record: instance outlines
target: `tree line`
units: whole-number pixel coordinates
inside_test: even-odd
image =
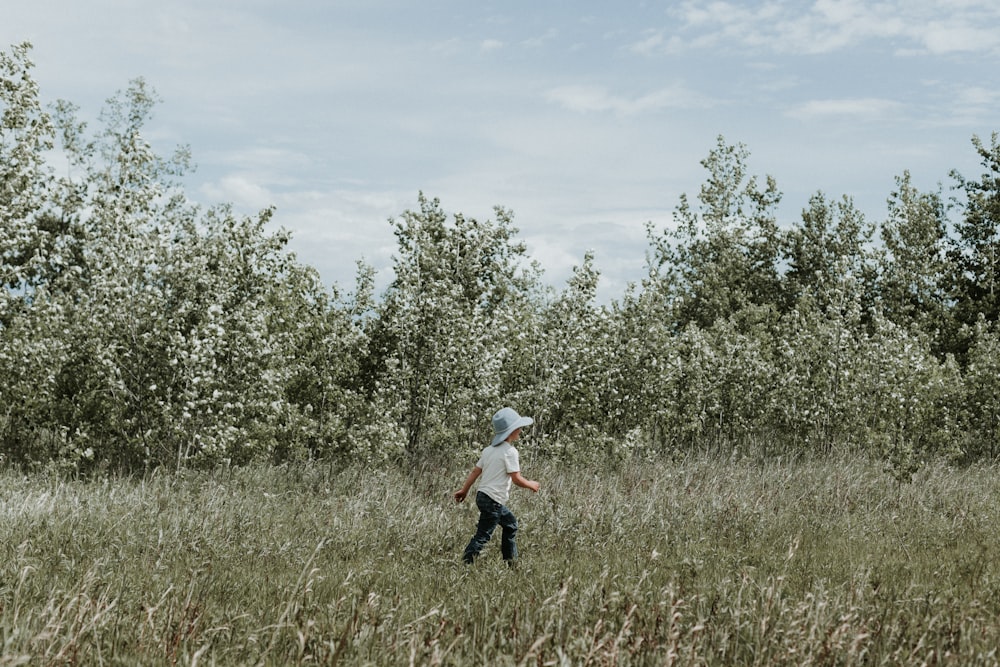
[[[937,456],[963,462],[996,456],[1000,447],[1000,252],[1000,138],[971,138],[983,170],[975,179],[951,171],[949,190],[919,191],[906,172],[896,178],[883,221],[868,221],[848,197],[813,194],[795,224],[779,225],[775,214],[782,195],[774,179],[751,174],[747,147],[719,138],[701,164],[708,176],[696,196],[682,196],[667,228],[647,224],[647,274],[610,303],[597,303],[597,260],[588,252],[562,288],[548,286],[517,235],[512,212],[499,206],[487,221],[445,211],[438,200],[419,194],[416,206],[391,221],[397,244],[391,284],[376,294],[373,268],[361,262],[350,290],[328,285],[289,251],[287,231],[270,232],[273,209],[241,217],[228,206],[198,207],[185,196],[182,180],[192,161],[187,147],[159,156],[143,135],[158,98],[142,78],[109,100],[95,132],[79,119],[71,102],[42,103],[26,43],[0,53],[0,451],[6,463],[84,471],[348,457],[380,464],[393,459],[447,455],[481,446],[492,410],[507,403],[537,419],[528,446],[544,454],[569,458],[675,455],[702,448],[751,448],[766,455],[809,455],[856,449],[878,457],[903,476]]]

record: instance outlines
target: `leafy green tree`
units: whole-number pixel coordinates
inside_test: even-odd
[[[585,433],[592,437],[597,430],[611,427],[620,406],[615,397],[617,386],[614,377],[616,366],[613,357],[616,349],[607,312],[596,304],[596,293],[600,275],[594,264],[594,252],[586,252],[582,264],[575,267],[565,288],[544,310],[544,355],[541,362],[545,375],[538,389],[538,402],[543,412],[547,434],[556,438],[563,436],[568,440],[581,438]]]
[[[784,276],[785,310],[806,306],[824,312],[832,308],[843,312],[854,299],[861,299],[865,305],[869,305],[873,297],[872,287],[874,274],[870,245],[875,229],[855,207],[852,200],[846,196],[837,201],[830,201],[821,191],[810,198],[809,207],[803,210],[801,223],[788,230],[783,237],[783,254],[787,269]]]
[[[618,342],[615,364],[622,379],[619,389],[623,397],[624,425],[621,431],[635,431],[655,449],[663,449],[673,444],[674,426],[673,414],[676,406],[673,399],[674,350],[676,338],[671,318],[663,314],[665,307],[663,300],[651,290],[631,286],[621,301],[612,304],[611,312]]]
[[[152,348],[164,333],[157,318],[167,316],[164,285],[155,278],[170,248],[158,231],[195,215],[179,193],[171,196],[167,175],[179,174],[186,165],[182,157],[175,166],[159,159],[141,133],[157,100],[143,80],[137,80],[125,91],[108,100],[108,107],[102,115],[103,131],[95,142],[82,139],[86,127],[70,120],[72,109],[62,109],[64,151],[81,148],[70,160],[81,172],[78,176],[88,212],[79,223],[84,234],[79,272],[56,293],[69,318],[65,332],[72,338],[71,352],[58,372],[58,386],[52,402],[56,418],[67,431],[68,438],[100,458],[128,468],[152,464],[157,457],[153,451],[173,440],[160,437],[154,444],[150,435],[160,435],[153,406],[157,391],[149,389],[167,385],[158,369],[166,360]]]
[[[967,454],[973,459],[984,456],[995,459],[1000,453],[1000,336],[995,325],[989,325],[983,317],[973,329],[965,376],[966,399],[964,403],[964,424],[967,435]]]
[[[530,290],[530,275],[523,270],[524,244],[516,240],[510,212],[497,207],[495,221],[481,221],[456,213],[450,220],[437,199],[430,200],[420,193],[418,211],[406,211],[393,225],[398,244],[394,279],[385,292],[370,334],[371,346],[366,371],[369,396],[384,401],[384,411],[404,427],[406,451],[426,451],[435,441],[440,449],[442,439],[471,444],[482,432],[483,420],[500,401],[502,371],[509,346],[508,338],[517,334],[518,305]]]
[[[55,145],[56,126],[40,100],[38,87],[32,76],[33,64],[29,57],[31,45],[23,42],[0,54],[0,379],[0,436],[6,456],[14,460],[45,460],[60,449],[61,432],[47,425],[49,398],[55,381],[52,369],[68,351],[66,342],[50,335],[44,321],[60,322],[65,318],[60,306],[49,298],[52,273],[68,262],[64,248],[71,248],[62,234],[62,212],[52,205],[58,184],[45,158]]]
[[[954,316],[958,324],[965,327],[950,348],[963,360],[971,342],[971,333],[981,316],[989,323],[996,322],[1000,316],[1000,134],[994,132],[988,146],[977,136],[973,136],[973,144],[981,159],[984,171],[978,181],[968,180],[956,171],[951,172],[956,188],[964,194],[964,202],[959,203],[963,212],[955,224],[955,236],[948,254],[953,270],[950,280]]]
[[[771,306],[777,298],[779,285],[777,266],[779,249],[775,210],[781,198],[774,179],[768,176],[763,187],[758,187],[757,177],[748,175],[749,152],[742,144],[730,145],[720,136],[715,147],[701,163],[710,174],[698,194],[699,208],[695,209],[684,194],[675,212],[677,227],[658,236],[650,228],[651,254],[647,289],[654,289],[672,305],[679,329],[691,322],[707,329],[720,318]]]
[[[896,190],[892,192],[888,201],[888,217],[881,227],[880,234],[884,249],[879,259],[879,275],[878,292],[880,305],[888,318],[903,328],[922,332],[934,341],[934,349],[942,355],[949,347],[945,340],[952,328],[949,310],[947,278],[953,271],[949,263],[947,222],[944,204],[940,192],[920,192],[913,185],[909,171],[896,178]]]
[[[767,391],[771,384],[771,372],[769,340],[760,330],[748,332],[733,318],[717,320],[709,329],[702,329],[691,323],[677,338],[671,359],[672,373],[671,401],[676,405],[674,430],[685,449],[732,446],[750,441],[759,430]]]
[[[368,344],[367,331],[374,316],[374,268],[359,261],[355,292],[344,297],[335,288],[329,293],[316,286],[306,293],[315,295],[297,302],[294,309],[286,313],[287,324],[295,330],[297,339],[289,365],[292,369],[287,384],[286,395],[295,418],[291,421],[296,431],[285,438],[284,449],[298,445],[304,455],[313,458],[330,458],[348,456],[374,464],[383,462],[392,449],[385,445],[394,441],[398,428],[378,413],[377,402],[368,401],[360,388],[363,384],[362,363]],[[291,452],[282,452],[281,458],[288,458]]]
[[[54,459],[79,467],[109,465],[124,469],[293,455],[312,423],[295,402],[290,383],[306,360],[295,354],[308,338],[300,316],[324,297],[315,272],[300,266],[286,249],[288,234],[266,232],[272,211],[239,220],[226,205],[203,211],[188,202],[178,181],[189,165],[189,151],[182,147],[171,158],[161,158],[143,135],[157,98],[141,78],[107,102],[99,134],[92,139],[68,102],[56,104],[54,117],[42,112],[25,45],[2,57],[3,126],[0,145],[3,156],[2,232],[6,245],[0,263],[3,286],[0,307],[2,421],[0,435],[10,457],[26,463]],[[66,176],[55,178],[45,160],[53,154],[66,162]]]
[[[9,323],[10,311],[20,301],[29,296],[32,289],[43,281],[44,268],[47,262],[45,225],[49,224],[48,198],[54,179],[44,155],[53,148],[55,129],[50,116],[43,109],[38,92],[38,87],[31,75],[33,64],[29,58],[30,44],[25,43],[12,48],[10,53],[0,52],[0,282],[5,289],[0,312],[0,323]]]
[[[882,457],[890,471],[900,479],[906,479],[933,458],[956,460],[964,456],[959,425],[965,398],[961,375],[953,359],[939,360],[932,353],[928,338],[894,323],[875,312],[870,326],[858,335],[842,394],[850,437]]]

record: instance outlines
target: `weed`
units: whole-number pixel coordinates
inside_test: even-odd
[[[705,456],[655,464],[617,466],[611,473],[532,462],[544,489],[538,495],[514,494],[520,524],[521,567],[509,572],[493,548],[472,568],[460,564],[461,549],[475,525],[475,511],[448,498],[463,473],[457,468],[434,477],[397,470],[258,467],[68,482],[0,473],[0,664],[174,664],[707,665],[996,664],[1000,639],[1000,567],[989,553],[1000,524],[996,470],[986,467],[958,470],[928,465],[910,484],[899,485],[875,464],[859,460],[760,463]]]

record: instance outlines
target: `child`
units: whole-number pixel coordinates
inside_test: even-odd
[[[485,448],[461,489],[454,494],[455,501],[460,503],[464,500],[476,479],[482,477],[476,497],[476,502],[480,512],[477,530],[464,552],[463,561],[468,564],[472,563],[490,539],[497,525],[501,525],[502,533],[501,550],[503,558],[508,565],[513,565],[517,557],[516,536],[518,526],[516,518],[506,506],[511,483],[537,493],[540,487],[539,482],[525,479],[520,472],[518,450],[511,444],[519,438],[521,428],[533,424],[533,418],[520,416],[512,409],[506,406],[492,417],[494,436],[490,446]]]

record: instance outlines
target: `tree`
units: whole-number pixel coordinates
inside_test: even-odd
[[[962,210],[962,215],[955,225],[956,236],[948,253],[954,271],[950,277],[955,320],[966,329],[950,347],[963,360],[971,342],[971,331],[981,316],[988,323],[995,323],[1000,317],[1000,134],[993,133],[990,145],[986,146],[978,136],[974,136],[972,141],[985,170],[978,181],[968,180],[956,171],[951,172],[956,188],[965,195],[964,203],[955,202]]]
[[[54,147],[55,127],[49,114],[45,112],[31,71],[34,66],[29,57],[31,44],[25,43],[12,47],[10,53],[0,52],[0,379],[0,439],[7,454],[15,460],[35,457],[46,458],[58,445],[58,429],[39,429],[39,423],[46,415],[49,395],[54,383],[52,364],[58,364],[66,350],[65,342],[51,336],[43,321],[63,319],[63,312],[48,297],[51,271],[64,263],[61,221],[61,213],[52,206],[56,180],[44,157]]]
[[[286,396],[295,417],[290,424],[295,430],[284,440],[282,458],[291,458],[294,448],[300,449],[299,455],[314,458],[330,458],[348,456],[373,463],[381,462],[389,450],[385,445],[394,441],[398,428],[379,413],[377,402],[366,401],[363,392],[362,362],[368,346],[367,331],[374,316],[374,268],[359,261],[355,292],[343,297],[335,287],[330,293],[318,288],[318,278],[312,276],[315,287],[306,293],[314,296],[298,301],[287,322],[296,332],[296,343],[291,346],[293,356],[288,364],[292,369],[286,385]]]
[[[696,211],[684,194],[675,212],[677,228],[658,237],[649,229],[652,251],[647,289],[654,288],[674,306],[678,329],[690,323],[709,328],[715,321],[756,307],[767,307],[775,302],[779,285],[777,267],[779,247],[775,211],[781,197],[773,178],[768,176],[763,187],[758,189],[757,178],[747,174],[748,151],[742,144],[728,145],[720,135],[715,147],[701,163],[710,174],[697,196],[701,206]]]
[[[949,263],[947,225],[944,204],[940,192],[920,192],[912,185],[911,174],[907,171],[896,179],[897,189],[891,193],[888,202],[888,217],[879,231],[885,251],[880,255],[878,292],[881,306],[889,320],[907,329],[922,332],[934,341],[934,349],[940,356],[950,348],[945,338],[951,328],[946,278],[954,272]]]
[[[481,221],[456,213],[450,220],[437,199],[430,200],[420,193],[418,211],[407,211],[393,223],[399,251],[394,263],[395,276],[384,295],[373,326],[366,375],[369,396],[385,402],[385,410],[403,425],[407,452],[425,451],[434,440],[447,436],[471,443],[481,431],[483,417],[500,401],[502,369],[508,355],[508,337],[517,335],[518,307],[530,291],[532,278],[520,266],[526,247],[516,239],[510,211],[495,208],[496,220]]]
[[[31,75],[33,64],[29,58],[30,43],[13,46],[10,53],[0,52],[0,166],[0,286],[5,287],[0,305],[0,324],[9,324],[10,310],[29,296],[32,290],[43,282],[48,253],[46,225],[51,225],[53,215],[49,210],[49,195],[54,183],[51,168],[45,163],[45,154],[53,148],[55,131],[50,115],[44,111],[38,93],[38,87]]]
[[[837,201],[829,201],[821,191],[810,197],[809,207],[802,212],[802,222],[785,233],[782,242],[784,260],[788,267],[784,277],[784,310],[808,305],[824,312],[833,308],[843,312],[853,300],[860,300],[864,306],[872,299],[873,268],[869,248],[874,228],[855,207],[852,200],[846,196]]]
[[[0,438],[12,459],[27,463],[57,460],[71,466],[107,465],[129,470],[192,461],[247,460],[279,453],[282,442],[300,442],[301,419],[287,389],[302,360],[294,354],[305,338],[297,316],[322,298],[315,272],[300,266],[286,249],[288,234],[266,232],[273,211],[240,219],[225,204],[205,211],[187,201],[179,180],[189,165],[189,151],[182,146],[169,158],[161,158],[143,135],[157,97],[141,78],[107,102],[98,136],[91,138],[69,103],[57,103],[54,116],[43,113],[24,46],[1,56],[3,117],[0,127],[0,210],[4,248],[0,260],[0,351],[2,415]],[[67,165],[66,175],[56,179],[45,159],[54,154]]]
[[[595,305],[596,291],[600,275],[595,266],[593,252],[586,252],[581,265],[575,266],[566,287],[543,311],[544,352],[541,365],[545,372],[538,386],[538,400],[548,435],[578,434],[614,418],[614,408],[608,399],[614,385],[610,375],[617,366],[611,362],[615,347],[610,339],[607,314]]]

